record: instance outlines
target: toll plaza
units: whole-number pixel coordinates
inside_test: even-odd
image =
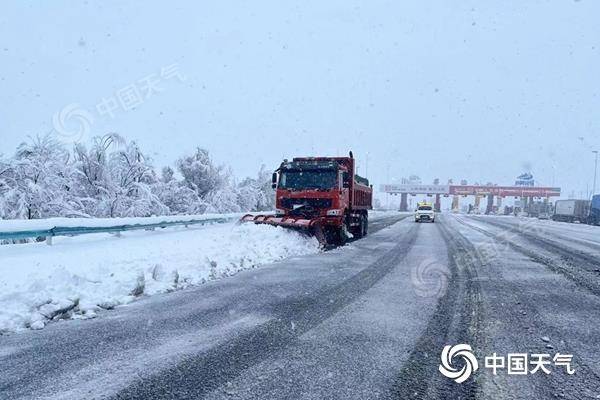
[[[486,198],[487,201],[485,213],[490,214],[494,208],[494,200],[498,209],[502,206],[502,199],[509,197],[520,198],[524,204],[531,202],[535,199],[542,199],[547,202],[550,197],[559,197],[562,189],[555,187],[525,186],[474,185],[457,185],[449,184],[445,185],[437,184],[383,184],[380,188],[381,193],[382,192],[401,196],[400,205],[400,211],[408,211],[408,196],[425,195],[430,197],[435,196],[434,208],[437,212],[441,211],[441,197],[448,197],[452,196],[452,211],[458,211],[460,206],[460,197],[475,196],[475,207],[479,207],[481,199]]]

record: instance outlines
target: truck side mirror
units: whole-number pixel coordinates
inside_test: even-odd
[[[277,173],[274,172],[272,175],[272,184],[271,186],[274,190],[277,186]]]

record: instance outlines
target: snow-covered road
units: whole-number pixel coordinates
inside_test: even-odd
[[[593,227],[558,224],[543,221],[544,229],[521,229],[523,224],[513,218],[444,215],[434,224],[420,224],[388,214],[373,221],[370,236],[332,251],[290,256],[283,261],[176,292],[148,297],[91,320],[48,324],[47,329],[0,336],[0,393],[11,399],[79,399],[108,398],[131,399],[197,398],[232,399],[293,398],[317,399],[418,398],[445,399],[468,398],[495,399],[514,398],[571,399],[594,398],[600,393],[600,297],[600,277],[592,274],[598,268],[597,247]],[[500,370],[496,376],[484,368],[482,356],[497,353],[560,353],[573,355],[574,376],[553,365],[552,373],[513,377]],[[475,376],[460,385],[439,374],[440,353],[445,344],[470,343],[481,362]],[[559,237],[567,232],[572,241]]]

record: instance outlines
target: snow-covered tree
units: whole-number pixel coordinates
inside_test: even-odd
[[[116,217],[173,214],[195,214],[269,210],[273,208],[274,194],[270,186],[270,173],[262,166],[256,178],[247,178],[237,185],[229,168],[214,164],[207,150],[198,147],[193,154],[181,158],[176,162],[177,172],[172,167],[164,167],[159,175],[149,159],[137,144],[126,140],[118,134],[113,133],[93,138],[89,145],[77,144],[71,152],[52,136],[36,137],[20,145],[13,157],[0,157],[0,219],[25,218],[29,219],[62,216]]]
[[[223,169],[219,177],[220,181],[220,185],[211,190],[203,199],[208,205],[206,212],[221,213],[240,212],[242,209],[238,201],[238,192],[232,177],[233,175],[231,169],[224,169],[222,166]]]
[[[205,211],[209,213],[233,213],[243,211],[238,202],[238,194],[234,187],[229,185],[219,189],[212,191],[206,196],[205,200],[208,206]]]
[[[89,150],[82,144],[75,146],[75,166],[78,172],[78,180],[82,201],[86,203],[86,208],[91,215],[106,217],[133,216],[143,216],[169,214],[169,209],[161,201],[153,189],[158,182],[155,172],[149,160],[135,142],[128,142],[116,134],[110,134],[94,138],[93,143]]]
[[[259,211],[272,210],[274,206],[275,193],[271,186],[271,174],[266,170],[264,164],[259,171],[257,178],[245,178],[238,186],[238,202],[242,210],[247,211]]]
[[[194,154],[179,159],[177,166],[187,187],[193,190],[197,195],[201,203],[200,208],[204,207],[203,212],[239,212],[241,209],[236,188],[231,179],[231,171],[222,166],[215,165],[209,155],[208,151],[201,148],[197,148]]]
[[[259,184],[261,195],[257,204],[257,211],[262,211],[273,210],[275,207],[275,191],[272,187],[272,171],[267,170],[264,163],[259,170],[257,179]]]
[[[77,144],[74,149],[74,162],[77,173],[77,187],[79,191],[79,195],[86,206],[86,210],[90,215],[97,216],[109,216],[110,212],[105,207],[105,198],[110,197],[113,190],[113,184],[111,180],[109,161],[110,157],[109,150],[113,147],[122,145],[126,142],[118,134],[108,134],[101,137],[93,137],[89,151],[84,144]]]
[[[227,177],[222,166],[215,166],[207,150],[201,148],[197,148],[194,154],[182,158],[178,160],[177,165],[179,171],[183,177],[184,181],[188,187],[195,191],[200,198],[203,198],[209,194],[209,192],[223,189],[227,182]]]
[[[17,218],[24,214],[24,208],[25,204],[18,205],[12,197],[16,194],[15,189],[17,186],[15,169],[13,160],[7,159],[0,155],[0,219]]]
[[[157,184],[158,180],[149,159],[145,156],[135,142],[129,142],[121,149],[111,154],[109,165],[109,169],[111,177],[110,210],[110,216],[145,216],[167,214],[169,210],[152,191],[152,186]]]
[[[161,177],[157,183],[152,187],[155,193],[163,204],[169,208],[171,214],[203,214],[208,206],[204,201],[200,199],[195,191],[191,189],[183,182],[176,179],[174,170],[170,167],[163,167]]]
[[[19,145],[14,160],[9,168],[11,176],[7,182],[12,186],[4,196],[4,202],[8,203],[11,210],[10,217],[31,219],[55,216],[80,216],[85,215],[82,204],[73,189],[73,179],[75,172],[70,161],[70,154],[62,144],[49,135],[33,138]]]

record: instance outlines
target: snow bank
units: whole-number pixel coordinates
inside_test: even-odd
[[[305,237],[296,232],[264,225],[226,223],[217,225],[176,228],[150,232],[140,231],[124,233],[122,237],[115,237],[105,234],[92,234],[83,236],[56,238],[53,246],[37,243],[0,246],[0,332],[15,331],[29,328],[41,330],[49,321],[66,318],[92,318],[98,311],[129,303],[141,296],[165,292],[203,283],[291,256],[319,252],[317,239]]]

